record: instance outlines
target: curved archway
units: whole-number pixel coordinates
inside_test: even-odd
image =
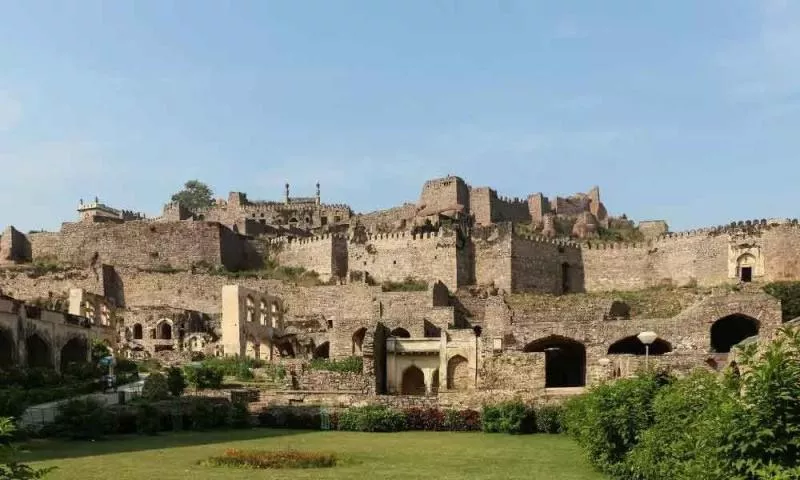
[[[27,362],[27,366],[31,368],[52,368],[53,366],[51,346],[37,334],[35,332],[26,339]]]
[[[355,356],[361,356],[363,353],[363,343],[366,332],[366,328],[362,327],[354,332],[352,339],[352,354]]]
[[[256,342],[253,338],[247,338],[246,343],[245,351],[245,355],[247,358],[258,359],[260,354],[260,344]]]
[[[397,327],[399,328],[396,328],[391,331],[390,336],[401,338],[410,338],[411,336],[407,329]]]
[[[88,350],[86,339],[76,337],[69,340],[61,349],[61,356],[60,367],[62,372],[65,372],[71,364],[82,364],[87,362]]]
[[[312,356],[313,359],[322,358],[329,358],[329,354],[330,346],[328,341],[321,344],[314,349]]]
[[[260,302],[259,309],[260,323],[265,326],[269,324],[268,315],[269,317],[269,312],[266,301],[262,299]]]
[[[139,340],[143,338],[143,328],[141,324],[137,323],[133,325],[133,339],[139,339]]]
[[[447,388],[450,390],[465,390],[469,387],[470,381],[470,376],[467,358],[460,355],[456,355],[448,361],[447,370]]]
[[[745,339],[759,334],[759,321],[749,316],[737,313],[719,319],[712,324],[710,332],[711,351],[718,353],[729,353],[731,348]]]
[[[529,343],[524,348],[523,352],[541,352],[545,353],[546,388],[576,387],[585,385],[586,356],[585,346],[581,343],[566,337],[552,335]]]
[[[6,329],[0,327],[0,369],[14,367],[16,347],[15,347],[12,334]]]
[[[420,369],[414,365],[410,365],[402,374],[401,393],[405,395],[424,395],[426,392],[424,375],[421,369]]]
[[[248,295],[246,298],[246,322],[250,322],[254,321],[255,315],[255,305],[253,297]]]
[[[752,281],[752,279],[756,265],[756,257],[749,253],[744,253],[737,258],[737,277],[743,282],[748,282]]]
[[[636,336],[632,335],[621,339],[613,343],[609,348],[607,354],[621,354],[646,355],[646,347]],[[670,343],[658,337],[649,347],[649,355],[662,355],[672,351],[672,347]]]
[[[162,320],[157,324],[156,329],[156,338],[162,340],[171,340],[173,335],[171,322],[167,320]]]

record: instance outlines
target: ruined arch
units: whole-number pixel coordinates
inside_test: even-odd
[[[410,365],[402,374],[401,393],[404,395],[424,395],[426,392],[424,375],[421,369],[414,365]]]
[[[162,340],[172,340],[173,336],[173,332],[172,321],[165,319],[163,319],[157,323],[156,328],[156,338]]]
[[[143,338],[143,328],[141,324],[137,323],[133,325],[133,339],[139,339],[139,340]]]
[[[248,295],[246,298],[246,322],[253,322],[255,317],[255,305],[254,300],[252,296]]]
[[[366,328],[362,327],[355,331],[352,337],[352,354],[355,356],[363,356],[363,344],[366,332]]]
[[[330,343],[326,341],[313,349],[312,358],[316,359],[319,358],[329,358]]]
[[[269,315],[269,311],[267,305],[267,303],[263,298],[260,302],[259,314],[260,318],[260,323],[265,326],[269,324],[269,320],[268,319]]]
[[[0,328],[0,369],[13,367],[15,363],[16,351],[16,347],[14,344],[13,337],[10,331],[4,328]]]
[[[390,336],[401,338],[409,338],[411,337],[410,333],[406,329],[400,327],[393,329],[390,334]]]
[[[251,337],[248,337],[246,340],[245,355],[247,358],[258,359],[260,355],[260,344]]]
[[[448,390],[465,390],[469,388],[471,376],[470,376],[468,360],[464,357],[460,355],[456,355],[448,361],[447,370],[447,386]]]
[[[721,353],[726,353],[730,352],[731,348],[745,339],[754,336],[758,334],[760,325],[758,321],[752,317],[740,313],[736,313],[719,319],[712,324],[710,331],[710,346],[712,352]]]
[[[89,352],[87,342],[85,338],[78,337],[74,337],[67,341],[61,349],[61,353],[60,368],[63,373],[72,364],[82,364],[86,363]]]
[[[743,282],[751,282],[756,269],[756,257],[749,253],[744,253],[738,257],[736,263],[737,263],[736,270],[738,279]]]
[[[645,345],[634,335],[623,338],[613,343],[609,348],[607,354],[621,354],[646,355],[646,350]],[[650,345],[649,352],[650,355],[662,355],[672,351],[672,345],[665,340],[658,338]]]
[[[27,366],[31,368],[53,368],[52,351],[50,344],[43,339],[39,334],[33,332],[26,340],[27,362]]]
[[[573,339],[556,335],[552,335],[531,342],[524,347],[523,352],[543,352],[545,356],[545,388],[576,387],[585,385],[586,357],[585,345]]]

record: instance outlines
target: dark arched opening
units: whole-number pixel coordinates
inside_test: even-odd
[[[66,372],[72,364],[83,364],[87,362],[88,351],[88,347],[85,339],[79,338],[72,338],[61,348],[61,357],[60,366],[62,372]]]
[[[645,345],[635,336],[629,336],[617,341],[610,346],[608,350],[608,354],[619,354],[646,355],[646,350]],[[649,355],[662,355],[672,351],[672,347],[670,343],[658,337],[649,347]]]
[[[52,368],[53,366],[51,349],[48,343],[43,340],[38,334],[33,334],[26,339],[27,361],[27,366],[31,368]]]
[[[564,262],[561,266],[562,293],[569,293],[571,284],[570,279],[570,267],[568,263]]]
[[[585,385],[585,373],[586,355],[584,345],[574,340],[559,336],[550,336],[530,343],[524,348],[524,352],[541,352],[545,353],[546,388],[576,387]]]
[[[424,375],[421,369],[413,365],[407,368],[404,372],[402,378],[401,392],[405,395],[422,395],[426,394]]]
[[[172,326],[168,321],[163,321],[158,324],[157,331],[157,338],[163,340],[172,340]]]
[[[366,332],[366,328],[360,328],[353,334],[352,339],[352,354],[355,356],[361,356],[363,353],[363,343]]]
[[[390,336],[402,338],[410,338],[410,334],[406,329],[402,328],[395,328],[395,329],[391,331]]]
[[[15,351],[16,351],[11,333],[5,329],[0,329],[0,369],[6,369],[14,366]]]
[[[730,352],[731,348],[745,339],[757,335],[759,331],[759,322],[754,318],[741,314],[734,314],[721,318],[714,323],[711,328],[711,351],[717,353],[726,353]]]
[[[467,359],[459,354],[449,360],[447,368],[447,388],[450,390],[465,390],[469,387],[471,376],[469,371],[469,367]]]
[[[138,324],[134,324],[133,329],[133,338],[136,339],[142,339],[143,337],[143,329],[142,325],[137,323]]]
[[[329,358],[329,342],[325,341],[314,349],[312,356],[313,359],[322,358]]]

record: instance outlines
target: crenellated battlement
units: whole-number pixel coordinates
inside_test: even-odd
[[[578,250],[581,248],[581,244],[577,242],[571,240],[567,240],[562,238],[549,238],[544,236],[538,235],[523,235],[515,234],[515,238],[529,241],[537,243],[548,244],[572,248]]]

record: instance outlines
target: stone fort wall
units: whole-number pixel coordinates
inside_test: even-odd
[[[133,221],[120,224],[110,223],[65,223],[59,233],[43,232],[28,235],[33,260],[51,258],[76,265],[98,265],[103,263],[124,266],[134,266],[147,269],[170,268],[186,269],[198,264],[221,266],[233,270],[257,265],[260,260],[243,238],[220,224],[213,222],[161,222]]]
[[[295,266],[318,273],[322,281],[327,281],[333,277],[343,278],[347,276],[348,264],[347,239],[344,235],[330,234],[307,238],[293,239],[289,241],[282,239],[276,239],[268,245],[270,252],[280,265]]]
[[[743,252],[751,252],[763,260],[763,275],[758,275],[758,268],[754,280],[765,282],[796,279],[800,278],[800,227],[796,224],[782,224],[725,233],[715,229],[706,229],[669,235],[645,244],[585,244],[581,250],[584,272],[585,290],[592,291],[630,290],[667,283],[675,285],[695,284],[702,286],[710,286],[737,281],[735,270],[736,259]]]

